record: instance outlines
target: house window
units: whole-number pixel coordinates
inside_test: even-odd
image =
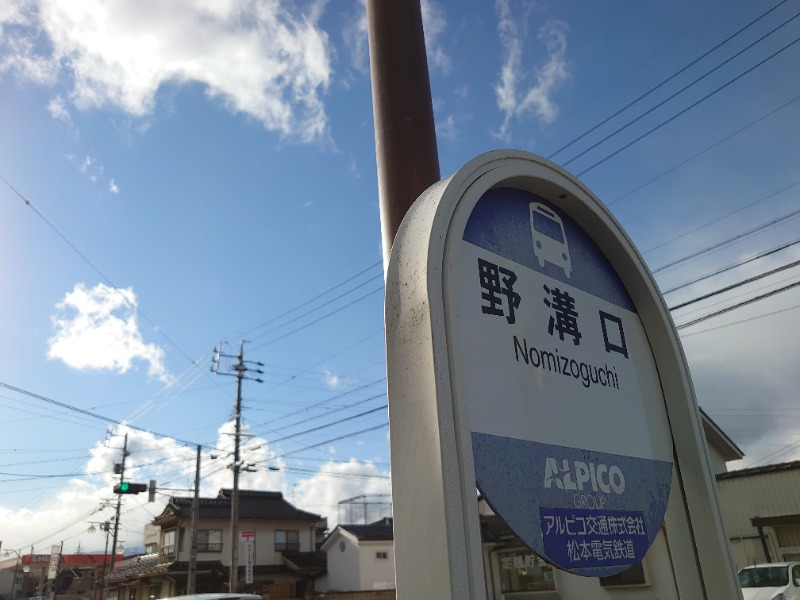
[[[295,552],[300,550],[299,535],[299,530],[276,530],[275,535],[275,551],[280,552]]]
[[[200,552],[222,552],[222,529],[214,529],[212,530],[198,530],[197,535],[197,550]]]
[[[174,555],[176,547],[176,530],[172,530],[168,531],[164,531],[162,534],[161,555]]]
[[[537,591],[554,590],[555,586],[553,568],[527,549],[497,552],[500,573],[501,591],[506,592]]]
[[[380,560],[384,560],[388,559],[388,552],[382,551],[384,552],[379,551],[375,553],[376,559]]]
[[[136,600],[136,588],[132,588],[129,592],[129,600]]]

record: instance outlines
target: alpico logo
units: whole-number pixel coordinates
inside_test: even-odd
[[[550,489],[554,484],[558,489],[584,491],[584,487],[589,483],[593,492],[601,491],[607,494],[614,493],[619,495],[623,493],[625,488],[625,479],[621,469],[615,465],[597,464],[574,460],[571,465],[569,459],[562,459],[560,469],[558,462],[555,458],[548,457],[545,464],[544,487]]]

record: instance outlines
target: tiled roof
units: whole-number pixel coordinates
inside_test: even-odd
[[[340,524],[339,527],[351,533],[358,539],[364,541],[384,541],[393,540],[393,518],[385,518],[374,523],[363,525],[344,525]]]
[[[298,509],[284,499],[282,492],[239,490],[239,518],[247,520],[306,520],[317,521],[321,519],[320,515]],[[231,505],[231,489],[222,489],[216,498],[199,498],[199,518],[229,518]],[[191,518],[192,497],[172,497],[162,513],[154,521],[155,525],[170,518]]]
[[[327,553],[323,551],[315,551],[311,552],[282,552],[283,559],[288,562],[290,566],[298,570],[324,570],[327,566]]]
[[[720,473],[715,476],[717,481],[719,481],[753,475],[758,475],[800,469],[800,461],[791,461],[789,462],[777,463],[773,464]]]
[[[156,568],[163,567],[159,572],[165,572],[171,563],[166,563],[158,564],[158,553],[153,553],[140,556],[135,560],[116,569],[113,573],[106,575],[105,580],[109,582],[124,579],[128,577],[141,574],[155,572]]]
[[[119,581],[142,575],[150,576],[169,573],[180,573],[188,570],[188,561],[179,561],[159,563],[157,553],[142,555],[136,562],[122,566],[113,573],[106,576],[104,581],[109,582]],[[196,567],[198,571],[211,570],[215,570],[223,572],[227,572],[227,567],[223,566],[219,560],[211,561],[198,561]]]
[[[499,517],[495,515],[480,515],[481,537],[483,542],[497,542],[505,540],[515,535],[509,526]]]

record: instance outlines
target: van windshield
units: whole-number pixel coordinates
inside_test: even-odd
[[[789,570],[787,566],[776,566],[772,567],[760,567],[743,569],[739,574],[739,580],[742,588],[763,587],[777,587],[786,586],[789,582]]]

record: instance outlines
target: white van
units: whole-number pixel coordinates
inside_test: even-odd
[[[568,279],[571,275],[571,262],[567,240],[562,220],[554,211],[539,202],[531,202],[530,207],[530,218],[534,252],[540,267],[544,267],[546,261],[562,269]]]

